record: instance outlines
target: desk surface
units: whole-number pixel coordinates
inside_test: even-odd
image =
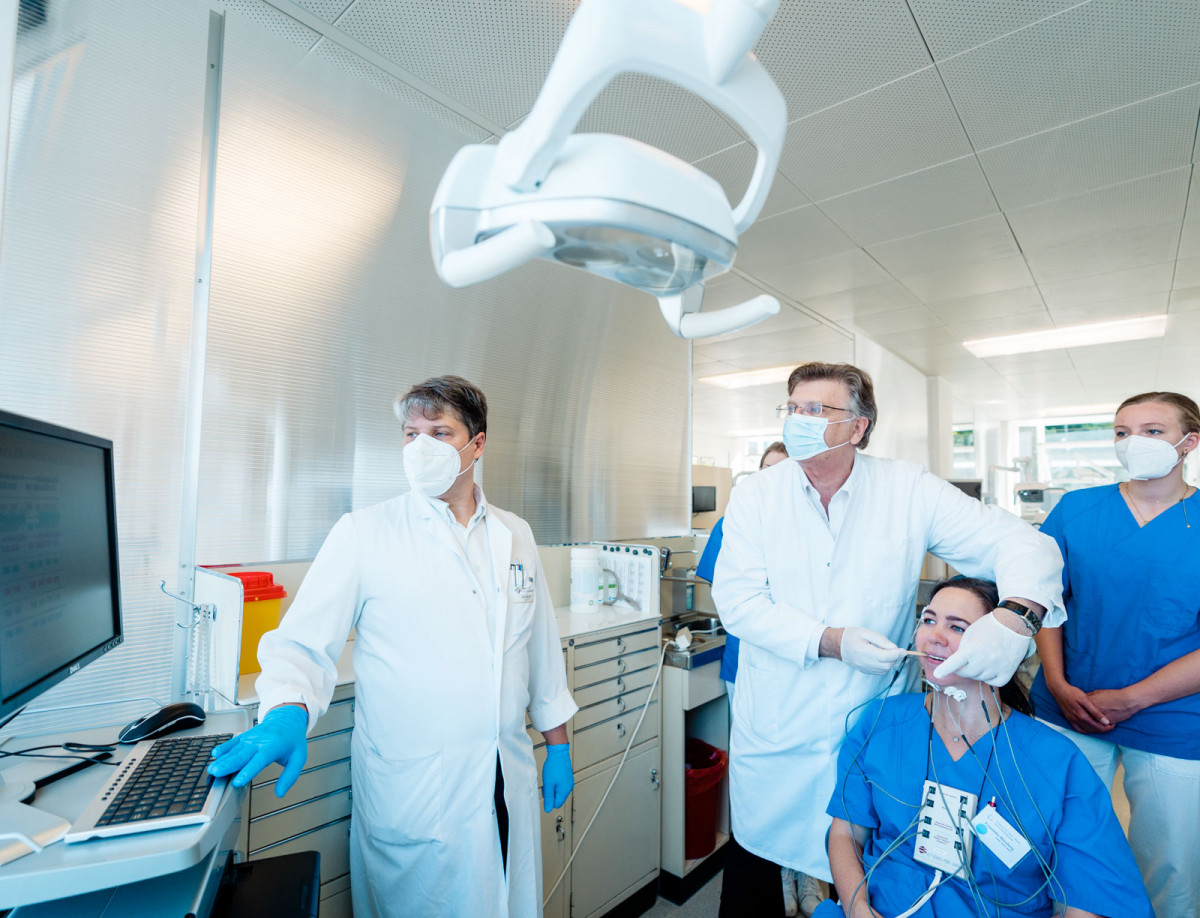
[[[183,827],[70,844],[60,841],[46,847],[40,854],[30,854],[0,867],[0,910],[118,886],[184,870],[198,864],[212,851],[239,813],[244,789],[227,788],[214,819],[206,825]],[[74,822],[112,771],[109,767],[96,764],[39,791],[34,806]],[[13,738],[3,748],[15,748],[67,741],[102,743],[111,741],[117,730],[112,726],[57,735]],[[202,728],[175,734],[181,736],[223,732],[239,732],[250,726],[247,712],[241,710],[210,714]],[[70,762],[52,762],[48,759],[21,759],[3,770],[7,780],[29,780],[57,770]],[[119,761],[134,747],[121,745],[110,761]]]

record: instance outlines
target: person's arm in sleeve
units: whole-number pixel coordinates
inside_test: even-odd
[[[723,537],[724,517],[721,517],[715,524],[706,542],[696,569],[696,576],[712,583],[714,579],[716,562],[722,545]]]
[[[529,711],[531,724],[547,739],[547,757],[542,769],[543,803],[545,813],[565,804],[574,786],[573,768],[570,758],[566,724],[578,709],[567,687],[565,667],[552,601],[539,557],[535,565],[535,604],[529,647]],[[527,536],[532,543],[531,531]]]
[[[767,579],[765,541],[773,535],[764,532],[759,503],[761,499],[751,476],[732,492],[724,519],[722,541],[716,563],[712,592],[714,602],[724,627],[742,641],[768,649],[774,654],[806,666],[818,660],[821,637],[827,627],[807,611],[773,599]]]
[[[888,672],[903,655],[903,651],[882,634],[862,627],[830,628],[810,613],[790,604],[776,601],[770,591],[766,567],[765,539],[778,535],[765,533],[759,514],[759,495],[748,480],[733,492],[724,518],[722,538],[716,562],[712,594],[724,628],[740,640],[767,649],[772,653],[805,666],[813,665],[820,657],[838,659],[863,672],[879,674]],[[804,546],[798,544],[795,551],[802,551]]]
[[[1054,540],[1036,531],[1025,522],[994,506],[985,506],[957,490],[952,485],[926,472],[918,483],[921,500],[932,507],[927,549],[967,575],[995,579],[1001,600],[1013,600],[1030,609],[1050,626],[1066,621],[1062,598],[1062,556]],[[1031,649],[1032,630],[1017,613],[999,607],[972,624],[964,634],[957,651],[934,671],[940,679],[955,673],[994,685],[1004,685]]]
[[[871,907],[862,859],[864,847],[871,833],[880,823],[872,798],[875,785],[866,776],[867,746],[882,710],[882,703],[876,702],[869,707],[849,731],[839,751],[837,783],[826,810],[833,820],[827,838],[827,850],[834,883],[844,910],[850,918],[878,918],[878,913]]]

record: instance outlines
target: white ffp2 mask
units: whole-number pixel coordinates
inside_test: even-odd
[[[453,486],[458,477],[473,469],[474,461],[465,469],[460,469],[459,454],[474,443],[474,439],[458,451],[450,444],[421,433],[404,446],[402,454],[406,478],[413,489],[430,497],[440,497]]]
[[[1149,480],[1161,478],[1168,474],[1183,460],[1176,452],[1177,447],[1186,439],[1187,435],[1174,445],[1164,440],[1136,435],[1131,435],[1116,441],[1114,446],[1116,457],[1134,480]]]

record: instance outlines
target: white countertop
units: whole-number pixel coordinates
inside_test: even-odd
[[[348,640],[345,645],[337,662],[337,686],[353,683],[355,679],[352,663],[352,656],[354,644],[354,640]],[[237,704],[242,705],[251,705],[259,703],[259,699],[255,686],[259,673],[252,673],[239,676]]]

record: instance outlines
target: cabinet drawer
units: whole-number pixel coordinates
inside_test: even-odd
[[[573,719],[573,727],[577,731],[602,721],[641,707],[649,700],[649,685],[642,688],[630,691],[580,709]]]
[[[576,643],[575,654],[575,668],[647,649],[657,647],[659,643],[659,630],[656,626],[650,629],[630,634],[612,637],[590,643]]]
[[[302,773],[284,799],[276,797],[271,785],[252,787],[250,805],[251,819],[351,786],[351,772],[349,759]]]
[[[326,796],[287,808],[252,820],[249,827],[249,848],[253,851],[298,835],[350,815],[351,808],[350,793],[348,788]]]
[[[353,918],[351,898],[351,891],[348,887],[327,896],[323,895],[319,902],[319,918]],[[324,885],[321,892],[324,893]]]
[[[581,667],[577,663],[574,674],[576,687],[584,687],[653,666],[658,662],[658,651],[654,647],[601,662]]]
[[[305,767],[305,771],[350,757],[352,731],[347,730],[342,732],[325,736],[309,741]],[[275,780],[282,772],[282,766],[274,764],[261,771],[253,780],[253,787],[265,784],[273,784]]]
[[[575,770],[580,771],[611,756],[621,754],[629,743],[630,734],[641,715],[642,707],[575,732],[573,762]],[[638,744],[659,734],[659,708],[657,700],[648,705],[646,716],[636,739]]]
[[[327,710],[316,722],[310,734],[310,738],[338,732],[352,728],[354,724],[354,699],[348,700],[331,704]]]
[[[650,667],[626,674],[574,691],[573,696],[576,703],[581,709],[631,691],[648,686],[653,682],[655,668]],[[573,722],[578,725],[578,715]]]
[[[312,850],[318,851],[320,855],[320,880],[322,884],[349,873],[349,842],[350,820],[348,816],[344,819],[300,836],[255,852],[250,859],[263,858]]]

